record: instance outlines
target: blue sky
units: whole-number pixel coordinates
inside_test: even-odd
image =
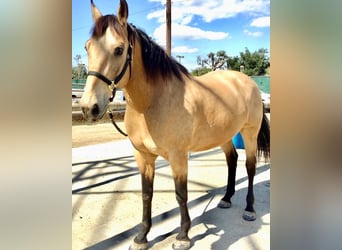
[[[185,57],[181,59],[181,63],[190,70],[197,68],[196,60],[197,56],[205,57],[210,52],[216,52],[219,50],[225,50],[228,56],[238,56],[240,52],[244,52],[246,46],[252,53],[260,48],[264,48],[270,51],[270,0],[172,0],[172,56],[176,58],[177,54]],[[129,13],[128,22],[133,24],[143,30],[155,40],[161,46],[165,47],[165,6],[166,0],[127,0],[129,8]],[[82,58],[82,63],[87,64],[87,55],[84,49],[85,41],[89,38],[91,29],[93,24],[90,7],[90,0],[72,0],[72,65],[76,64],[74,58],[76,54],[80,54]],[[110,14],[116,14],[119,4],[119,0],[94,0],[95,5],[97,6],[103,15]]]

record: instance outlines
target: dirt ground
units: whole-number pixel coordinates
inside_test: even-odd
[[[109,123],[104,123],[85,125],[72,125],[72,148],[80,147],[90,145],[94,145],[96,144],[110,142],[124,139],[128,138],[119,133],[113,125],[112,123],[108,122]],[[124,132],[125,130],[123,122],[117,122],[118,125]]]

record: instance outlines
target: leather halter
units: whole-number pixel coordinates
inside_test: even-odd
[[[112,90],[112,95],[109,99],[110,102],[112,102],[115,96],[117,85],[124,75],[126,72],[129,65],[130,69],[130,75],[131,73],[131,67],[132,53],[132,49],[131,45],[129,45],[127,54],[127,58],[125,64],[123,68],[119,74],[114,80],[110,80],[106,77],[100,73],[95,71],[88,71],[88,74],[86,75],[91,75],[96,77],[105,82]]]

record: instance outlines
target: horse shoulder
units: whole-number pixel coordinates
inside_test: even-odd
[[[133,108],[127,107],[125,117],[125,125],[128,136],[130,140],[133,145],[138,151],[147,152],[156,155],[160,155],[166,158],[167,152],[166,154],[165,146],[167,137],[167,133],[163,133],[166,129],[165,125],[158,122],[160,118],[158,117],[153,118],[149,112],[142,113],[138,112]]]

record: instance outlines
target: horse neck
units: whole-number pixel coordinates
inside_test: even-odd
[[[124,88],[126,101],[127,104],[139,112],[143,112],[150,106],[156,91],[156,88],[147,82],[146,72],[145,72],[142,59],[140,55],[141,49],[138,41],[133,48],[132,62],[131,71],[131,76],[128,82]]]

